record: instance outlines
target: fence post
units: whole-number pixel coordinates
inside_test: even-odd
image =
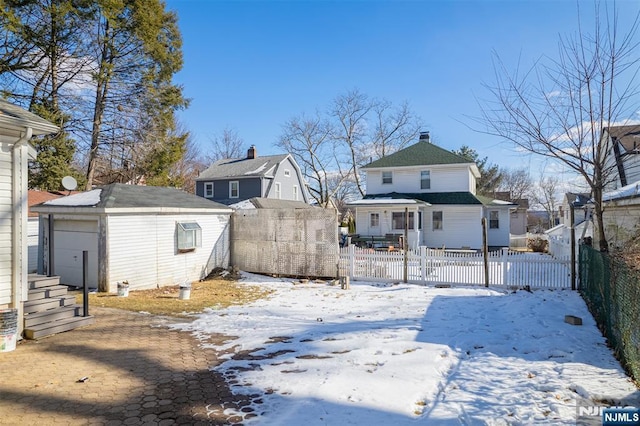
[[[426,261],[427,255],[427,247],[425,246],[420,246],[420,263],[421,277],[421,281],[425,286],[426,284],[426,275],[427,259]]]
[[[485,287],[489,287],[489,279],[488,256],[488,252],[487,229],[487,221],[484,216],[481,220],[482,227],[483,243],[484,270]]]
[[[354,280],[355,274],[355,245],[350,245],[348,246],[349,250],[349,257],[348,255],[349,263],[349,276],[351,280]]]
[[[574,207],[573,203],[569,203],[570,211],[570,226],[571,224],[570,233],[570,242],[571,264],[571,289],[576,291],[576,262],[575,239],[575,218]]]
[[[508,248],[502,248],[502,284],[505,286],[509,285],[508,278],[509,277],[508,272]]]

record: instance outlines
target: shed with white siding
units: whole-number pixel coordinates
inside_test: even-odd
[[[229,263],[229,220],[232,209],[218,203],[172,188],[112,184],[86,192],[48,201],[31,209],[40,214],[42,232],[39,243],[44,256],[41,273],[60,275],[62,284],[81,286],[83,279],[83,252],[87,252],[88,287],[111,292],[116,290],[118,282],[127,281],[131,289],[153,288],[204,279],[215,267],[227,267]]]

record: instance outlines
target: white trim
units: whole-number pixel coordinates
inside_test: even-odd
[[[235,180],[233,181],[229,181],[229,197],[230,199],[234,199],[239,198],[239,181]],[[233,187],[234,183],[236,187],[236,194],[234,197],[233,192]]]
[[[213,198],[214,196],[214,183],[212,182],[205,182],[204,185],[204,197],[207,198]],[[211,189],[210,190],[210,191],[207,190]]]

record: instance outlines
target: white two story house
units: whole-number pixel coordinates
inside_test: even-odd
[[[363,167],[366,177],[366,195],[363,199],[350,203],[349,207],[355,212],[356,230],[360,240],[391,240],[404,233],[406,217],[408,221],[407,243],[410,249],[420,246],[453,249],[481,249],[483,244],[482,218],[486,218],[488,247],[509,247],[510,210],[517,208],[515,204],[476,195],[476,181],[481,175],[475,163],[431,143],[427,131],[420,135],[419,142],[395,153],[372,162]]]

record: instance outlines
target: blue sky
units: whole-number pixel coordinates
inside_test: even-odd
[[[494,82],[492,58],[493,51],[513,70],[519,62],[526,69],[541,55],[556,55],[559,35],[574,33],[577,27],[577,2],[572,0],[535,1],[250,1],[168,0],[167,7],[177,12],[183,39],[184,67],[174,81],[184,86],[186,96],[192,100],[191,106],[179,116],[204,151],[210,147],[210,139],[227,127],[234,128],[247,144],[255,144],[259,154],[275,154],[281,152],[275,145],[287,120],[303,113],[310,114],[328,107],[333,98],[355,88],[371,97],[384,98],[396,104],[407,101],[415,113],[421,117],[435,144],[454,150],[466,144],[502,167],[532,166],[534,175],[544,167],[499,139],[478,133],[468,127],[475,125],[470,118],[480,115],[476,99],[490,97],[485,85]],[[629,0],[616,3],[623,17],[634,16],[639,4]],[[590,25],[594,2],[580,1],[583,19]]]

